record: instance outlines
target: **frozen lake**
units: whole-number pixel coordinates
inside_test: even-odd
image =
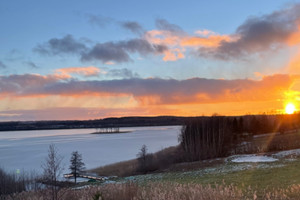
[[[28,171],[35,170],[41,173],[41,165],[47,156],[48,150],[50,144],[55,144],[60,155],[63,156],[63,164],[65,168],[65,172],[68,172],[69,162],[72,152],[77,151],[82,154],[83,159],[87,169],[89,169],[117,162],[135,158],[141,147],[144,143],[148,148],[148,152],[156,152],[166,147],[178,145],[178,136],[180,132],[181,126],[161,126],[159,127],[140,127],[120,128],[120,131],[131,131],[130,133],[110,134],[91,134],[96,129],[79,129],[57,130],[16,131],[0,132],[0,166],[8,171],[14,171],[18,169]]]

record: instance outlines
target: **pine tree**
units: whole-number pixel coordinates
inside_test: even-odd
[[[85,165],[82,161],[82,155],[77,152],[79,151],[74,151],[76,152],[72,152],[72,156],[71,156],[69,169],[71,170],[71,175],[72,173],[75,179],[75,184],[77,179],[77,178],[80,172],[81,172],[85,169]]]

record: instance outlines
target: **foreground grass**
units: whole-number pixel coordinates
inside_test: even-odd
[[[141,199],[158,200],[179,200],[234,199],[299,199],[300,195],[300,158],[295,159],[283,158],[276,162],[270,163],[233,163],[228,159],[222,163],[219,161],[210,166],[195,170],[179,172],[171,172],[151,174],[128,177],[117,179],[117,184],[102,184],[86,185],[85,187],[74,189],[75,188],[63,189],[60,193],[60,199],[99,199],[99,197],[106,200],[121,199],[125,200],[133,199],[137,200]],[[46,190],[38,192],[27,192],[5,198],[6,199],[38,199],[43,200],[48,198]]]
[[[288,190],[296,185],[300,185],[300,158],[292,161],[283,159],[273,163],[225,163],[215,166],[192,171],[151,174],[140,176],[129,177],[127,180],[135,181],[146,185],[149,182],[156,182],[168,184],[170,182],[174,183],[187,184],[214,185],[218,185],[233,186],[242,191],[247,191],[250,187],[252,191],[256,191],[256,195],[262,198],[265,194],[274,192],[275,191],[279,191]]]
[[[285,189],[267,191],[259,197],[256,191],[249,187],[245,190],[242,190],[232,185],[215,185],[187,184],[183,184],[168,182],[160,183],[149,183],[145,185],[139,185],[135,183],[115,184],[110,184],[99,186],[90,186],[83,189],[64,189],[59,192],[58,197],[62,200],[70,200],[68,199],[79,200],[93,199],[96,200],[138,200],[241,200],[245,199],[249,200],[266,199],[270,200],[274,199],[278,200],[283,199],[299,199],[300,193],[300,185],[293,185]],[[51,191],[43,190],[44,191],[29,192],[25,192],[1,198],[1,199],[12,200],[48,200],[51,195]]]

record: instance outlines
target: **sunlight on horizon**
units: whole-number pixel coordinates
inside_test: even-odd
[[[294,104],[292,103],[288,103],[285,107],[285,113],[288,114],[293,114],[296,110],[296,108]]]

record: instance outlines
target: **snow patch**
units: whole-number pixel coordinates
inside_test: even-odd
[[[266,156],[249,155],[242,155],[244,156],[240,156],[236,158],[230,161],[237,163],[250,162],[273,162],[278,160],[278,159]]]
[[[282,158],[290,156],[299,156],[300,154],[300,149],[293,149],[295,150],[291,150],[281,151],[277,153],[273,154],[273,156],[278,158]]]

